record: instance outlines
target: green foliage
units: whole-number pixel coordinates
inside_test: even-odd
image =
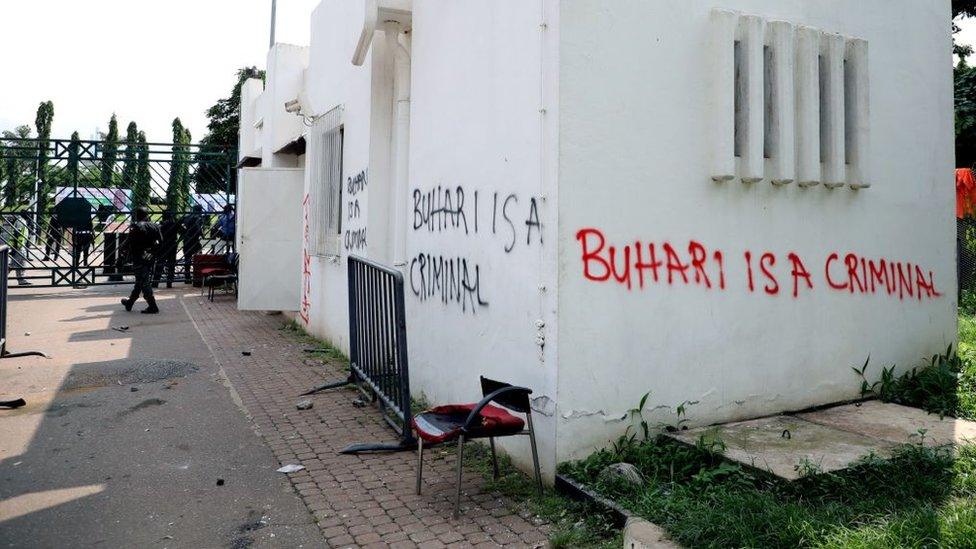
[[[236,82],[229,97],[221,99],[207,110],[208,124],[208,133],[198,142],[201,146],[197,159],[197,169],[194,175],[197,193],[217,193],[229,191],[224,185],[228,163],[224,160],[211,156],[215,151],[236,150],[238,141],[241,87],[248,78],[265,78],[265,71],[260,71],[253,67],[246,67],[238,70],[236,76]],[[230,191],[236,190],[236,170],[230,170]]]
[[[138,142],[139,134],[137,123],[133,121],[128,124],[127,128],[123,161],[123,167],[120,185],[121,188],[131,189],[135,187],[138,168],[137,158],[139,150],[139,146]]]
[[[36,200],[36,209],[40,212],[46,212],[48,208],[48,198],[52,190],[50,181],[48,177],[48,150],[54,113],[53,101],[40,102],[36,113],[35,124],[39,140],[37,144],[38,149],[35,167],[35,173],[38,182]]]
[[[921,443],[899,447],[889,461],[868,455],[849,471],[821,474],[819,464],[807,460],[797,466],[806,475],[792,484],[726,461],[714,452],[716,441],[703,441],[692,447],[661,437],[636,446],[627,461],[637,466],[646,481],[644,487],[612,482],[604,484],[599,480],[599,471],[618,459],[608,450],[597,452],[584,461],[560,464],[560,472],[588,485],[649,520],[664,527],[675,540],[688,547],[874,547],[859,540],[883,540],[883,546],[934,546],[952,540],[947,546],[971,547],[973,525],[966,522],[976,512],[976,451],[969,447],[961,449],[957,457],[946,449],[925,448]]]
[[[966,410],[961,409],[958,389],[960,377],[968,366],[950,344],[945,353],[934,355],[920,366],[913,368],[899,376],[895,375],[895,366],[882,367],[880,379],[872,383],[868,381],[866,374],[870,360],[869,356],[861,368],[851,368],[861,378],[861,396],[875,396],[883,401],[921,408],[931,413],[943,416],[967,416]]]
[[[976,68],[969,66],[964,58],[954,69],[955,103],[955,126],[957,167],[972,167],[976,162]]]
[[[110,120],[108,133],[104,137],[100,175],[101,187],[104,188],[112,187],[114,183],[114,175],[115,165],[117,160],[119,135],[117,116],[113,113]]]
[[[23,143],[18,144],[8,141],[3,143],[3,147],[20,147],[22,148],[7,151],[4,160],[4,172],[5,178],[3,191],[4,207],[8,209],[20,206],[24,197],[29,195],[33,190],[32,175],[34,171],[31,160],[35,155],[29,151],[23,149]],[[14,131],[3,131],[3,138],[8,140],[13,139],[26,139],[30,137],[31,129],[26,125],[17,126]]]
[[[135,181],[132,195],[133,203],[133,207],[146,207],[150,205],[152,190],[152,179],[150,170],[149,155],[149,149],[144,132],[139,131],[136,140],[137,141],[136,148],[137,152]]]
[[[174,118],[172,125],[173,133],[172,144],[172,163],[170,167],[170,175],[166,197],[168,210],[178,214],[187,211],[189,203],[189,190],[190,178],[189,173],[190,161],[189,146],[191,139],[190,131],[184,128],[179,118]]]

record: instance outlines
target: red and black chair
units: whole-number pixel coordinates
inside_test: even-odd
[[[416,482],[416,493],[421,494],[423,458],[424,448],[457,440],[457,481],[454,517],[458,518],[460,511],[461,483],[464,443],[473,439],[488,438],[491,450],[494,478],[498,478],[499,472],[494,439],[508,436],[525,435],[529,437],[536,481],[541,495],[543,490],[529,397],[532,390],[489,379],[482,376],[480,380],[484,397],[479,403],[438,406],[413,417],[412,426],[418,437],[418,462]],[[511,412],[525,415],[524,420]]]

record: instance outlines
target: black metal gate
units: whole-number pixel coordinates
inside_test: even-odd
[[[233,250],[232,232],[218,229],[222,215],[233,215],[226,207],[234,205],[233,172],[236,156],[232,150],[204,145],[119,141],[12,139],[2,138],[0,148],[0,243],[10,247],[10,271],[7,277],[12,287],[19,285],[60,286],[80,286],[121,283],[132,273],[125,238],[133,209],[140,206],[149,209],[152,220],[170,227],[157,269],[163,278],[168,278],[171,265],[175,281],[190,279],[190,258],[197,253],[226,253]]]

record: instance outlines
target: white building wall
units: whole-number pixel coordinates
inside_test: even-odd
[[[241,93],[241,105],[238,148],[239,160],[246,156],[261,156],[261,146],[255,124],[261,116],[259,108],[259,99],[263,92],[264,84],[260,78],[249,78],[242,84]]]
[[[558,460],[576,458],[618,436],[626,426],[620,419],[649,390],[648,408],[671,406],[648,414],[651,421],[675,422],[673,407],[685,400],[699,401],[687,414],[697,424],[748,417],[857,397],[860,381],[849,368],[872,356],[868,375],[878,377],[882,366],[898,364],[900,371],[917,364],[921,356],[942,351],[956,338],[953,197],[953,133],[949,0],[825,0],[814,2],[771,0],[726,0],[722,2],[580,0],[561,3],[560,127]],[[713,182],[708,156],[717,128],[710,79],[714,76],[709,13],[714,6],[866,39],[869,45],[871,152],[866,162],[874,186],[868,189],[780,186],[769,183]],[[867,260],[917,265],[941,295],[925,290],[923,298],[891,295],[877,283],[874,292],[830,287],[826,262],[836,252],[828,274],[838,287],[851,281],[843,262],[848,253]],[[650,242],[665,262],[664,242],[672,246],[680,262],[691,264],[689,246],[700,243],[711,290],[694,281],[696,269],[689,266],[687,284],[679,271],[662,268],[657,282],[648,267],[643,289],[635,269],[624,270],[624,255],[637,241],[642,242],[643,261],[648,262]],[[604,276],[598,257],[608,260],[608,247],[596,252],[597,233],[587,233],[593,257],[586,263],[578,231],[596,228],[615,249],[618,280],[588,281],[583,272],[588,264],[595,279]],[[811,288],[802,276],[793,276],[792,252],[809,272]],[[746,252],[750,252],[754,286],[750,291]],[[722,252],[721,270],[714,252]]]
[[[556,101],[551,88],[556,81],[555,24],[542,26],[554,11],[555,2],[526,2],[522,0],[414,1],[413,17],[412,91],[406,282],[412,391],[424,394],[431,403],[476,401],[480,394],[479,375],[533,388],[541,459],[544,469],[552,475],[555,463],[555,325]],[[531,465],[527,440],[503,440],[504,447],[523,465]]]
[[[274,153],[303,134],[304,128],[301,117],[285,111],[285,102],[297,98],[304,87],[305,71],[308,64],[309,49],[306,47],[276,42],[268,52],[265,90],[262,96],[262,102],[264,126],[262,130],[263,146],[262,166],[267,167],[297,167],[297,158],[292,155]]]
[[[303,285],[302,300],[298,317],[310,332],[329,341],[345,352],[349,352],[346,259],[350,253],[370,258],[369,239],[359,240],[347,249],[345,233],[368,232],[370,192],[377,161],[370,148],[377,146],[371,136],[374,119],[384,117],[383,111],[374,112],[372,95],[374,64],[383,64],[383,48],[371,48],[364,64],[357,68],[350,61],[360,34],[364,11],[363,0],[325,0],[312,12],[312,28],[306,91],[311,116],[321,115],[336,107],[342,107],[341,122],[344,134],[343,151],[343,177],[341,254],[334,256],[315,256],[307,240],[303,254]],[[310,147],[306,152],[306,198],[311,185],[322,183],[312,180],[313,164],[321,161],[321,152]],[[310,204],[306,204],[306,215],[317,215]],[[363,184],[350,185],[349,180],[358,177]]]

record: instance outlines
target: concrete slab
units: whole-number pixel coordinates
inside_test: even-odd
[[[672,438],[688,444],[696,444],[702,436],[719,439],[726,445],[725,456],[732,460],[769,472],[784,479],[793,480],[800,478],[803,464],[808,464],[825,473],[847,468],[851,463],[872,452],[882,457],[889,455],[895,444],[887,441],[810,422],[797,417],[777,416],[715,426],[693,429],[671,434]]]
[[[928,446],[941,446],[951,444],[963,444],[976,442],[976,422],[957,419],[948,417],[943,419],[919,409],[876,401],[869,401],[858,405],[852,404],[843,405],[819,411],[797,415],[802,419],[821,425],[849,432],[857,433],[897,444],[916,443],[922,442]],[[920,430],[925,430],[924,437],[920,436]]]

